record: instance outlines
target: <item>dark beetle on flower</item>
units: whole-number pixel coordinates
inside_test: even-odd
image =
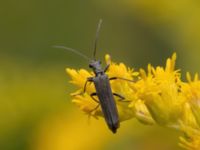
[[[112,93],[112,92],[109,80],[112,80],[119,79],[128,81],[133,82],[132,80],[124,79],[125,78],[116,77],[108,78],[108,77],[105,73],[108,69],[110,65],[109,63],[104,69],[102,69],[101,64],[101,62],[95,58],[96,54],[97,43],[99,35],[99,32],[102,22],[101,18],[99,22],[97,28],[95,41],[94,48],[93,59],[90,59],[85,55],[74,49],[62,46],[55,46],[53,47],[65,49],[69,51],[73,52],[81,56],[90,61],[89,66],[93,71],[95,74],[95,76],[93,77],[89,77],[85,83],[84,88],[84,92],[86,91],[87,85],[88,82],[92,82],[94,83],[96,92],[90,94],[91,98],[96,102],[99,104],[94,108],[94,110],[101,106],[101,109],[106,122],[110,130],[115,134],[120,125],[119,122],[119,117],[118,112],[114,98],[114,96],[116,96],[120,98],[120,100],[126,99],[124,97],[116,93]],[[95,96],[97,96],[99,100],[95,99]]]

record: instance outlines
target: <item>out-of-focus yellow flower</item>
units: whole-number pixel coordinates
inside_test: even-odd
[[[156,122],[157,123],[161,125],[170,126],[176,124],[182,113],[183,105],[185,100],[180,92],[180,84],[181,84],[179,71],[175,70],[175,66],[176,54],[173,54],[172,58],[171,59],[167,59],[165,68],[159,66],[155,68],[150,65],[148,65],[148,69],[147,73],[142,69],[140,69],[140,73],[141,79],[134,85],[137,90],[137,95],[138,99],[143,100],[149,111],[151,115]]]
[[[79,87],[79,89],[74,93],[72,93],[73,97],[73,102],[80,107],[80,109],[87,113],[88,115],[96,117],[101,116],[102,116],[101,108],[99,106],[97,109],[98,103],[93,100],[90,96],[90,94],[95,92],[95,89],[93,83],[89,84],[87,84],[86,92],[85,93],[80,95],[81,92],[83,91],[84,85],[88,77],[93,77],[94,75],[93,73],[89,73],[89,72],[83,69],[76,71],[73,69],[66,68],[67,73],[72,77],[71,83],[72,83]],[[129,107],[129,101],[135,100],[134,99],[134,91],[131,87],[130,89],[130,84],[134,84],[134,83],[119,79],[115,79],[117,80],[111,80],[110,83],[112,88],[112,92],[115,93],[119,94],[124,97],[125,97],[125,101],[121,101],[117,100],[120,98],[116,97],[115,98],[115,99],[119,115],[120,121],[126,120],[131,118],[134,117],[134,113],[133,109]],[[106,73],[107,74],[109,78],[114,77],[118,77],[127,79],[132,80],[138,76],[138,74],[136,71],[135,73],[133,69],[128,68],[122,63],[117,64],[112,62],[109,55],[105,55],[106,63],[111,65]]]
[[[104,123],[99,121],[93,120],[91,125],[88,124],[87,121],[86,117],[78,112],[72,111],[70,111],[70,113],[69,117],[67,117],[66,112],[60,112],[52,116],[47,117],[44,121],[41,122],[41,123],[33,134],[33,138],[32,145],[30,149],[31,150],[89,150],[93,149],[98,150],[102,149],[102,145],[106,145],[106,144],[108,140],[113,138],[111,134],[104,128]]]

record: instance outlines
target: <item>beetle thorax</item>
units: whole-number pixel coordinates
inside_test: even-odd
[[[96,75],[103,73],[102,66],[101,68],[101,63],[98,59],[98,61],[92,60],[90,64],[89,65],[90,69],[91,68],[95,74]]]

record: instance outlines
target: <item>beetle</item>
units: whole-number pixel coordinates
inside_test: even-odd
[[[75,53],[81,56],[90,61],[89,66],[93,71],[95,75],[94,77],[88,77],[84,85],[83,91],[85,94],[87,86],[87,85],[90,81],[90,83],[94,83],[96,92],[90,94],[91,98],[98,103],[97,107],[94,108],[94,110],[98,108],[100,106],[104,117],[108,127],[113,133],[117,133],[116,132],[120,125],[119,120],[119,116],[114,97],[115,96],[119,97],[121,101],[122,100],[125,99],[124,97],[116,93],[112,93],[112,91],[111,86],[109,81],[111,80],[120,79],[128,81],[133,82],[132,80],[116,77],[109,78],[105,73],[108,69],[110,65],[111,64],[107,64],[105,68],[103,69],[101,65],[101,61],[100,60],[96,60],[95,56],[96,56],[97,43],[100,29],[102,22],[101,18],[100,20],[97,27],[96,36],[95,40],[94,47],[93,59],[90,59],[85,55],[74,49],[62,46],[55,46],[53,47],[60,48],[61,48]],[[96,95],[98,98],[98,100],[96,99],[95,98]]]

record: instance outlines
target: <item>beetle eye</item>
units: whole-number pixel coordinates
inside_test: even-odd
[[[89,68],[92,68],[92,66],[93,65],[89,64]]]

